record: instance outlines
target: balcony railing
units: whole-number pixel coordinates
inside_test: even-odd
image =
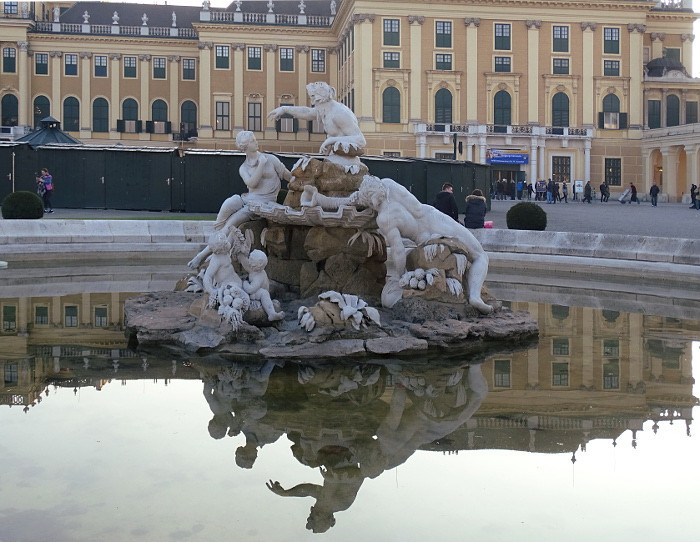
[[[200,21],[227,23],[260,24],[264,24],[286,26],[304,26],[329,27],[333,22],[335,16],[324,16],[300,14],[253,13],[238,11],[232,12],[204,10],[200,12]]]
[[[417,123],[415,126],[415,133],[455,133],[467,135],[534,135],[551,137],[582,138],[592,138],[593,134],[593,130],[589,128],[573,127],[538,126],[528,125],[510,125],[482,124],[476,125],[454,124],[430,123]]]
[[[34,26],[34,32],[51,33],[76,34],[111,35],[158,37],[168,37],[192,39],[197,39],[197,34],[193,28],[169,27],[134,26],[113,24],[112,25],[98,24],[63,23],[38,21]]]

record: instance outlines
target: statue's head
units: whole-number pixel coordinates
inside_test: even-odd
[[[260,271],[264,270],[268,262],[268,259],[266,255],[263,251],[256,249],[251,252],[248,258],[248,271]]]
[[[315,105],[335,100],[336,94],[335,89],[326,83],[321,81],[310,83],[305,87],[313,105]]]
[[[378,177],[370,175],[365,175],[358,191],[357,202],[359,205],[375,209],[379,207],[383,201],[387,198],[387,189]]]
[[[210,237],[209,244],[210,248],[214,254],[222,254],[231,251],[231,245],[228,241],[227,236],[222,232],[216,232]]]
[[[236,136],[236,144],[239,149],[245,152],[252,141],[257,142],[255,135],[252,131],[240,131]]]

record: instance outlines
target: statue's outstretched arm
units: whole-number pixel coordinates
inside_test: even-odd
[[[316,110],[312,108],[304,106],[281,106],[268,113],[268,119],[276,121],[284,115],[287,114],[299,119],[309,121],[316,120],[317,118]]]

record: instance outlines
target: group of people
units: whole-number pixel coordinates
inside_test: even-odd
[[[480,189],[474,189],[471,194],[466,197],[466,206],[464,222],[465,227],[472,229],[484,228],[485,215],[487,211],[486,199]],[[443,183],[441,192],[437,194],[433,203],[434,207],[455,220],[459,223],[458,209],[454,194],[454,186],[450,183]]]
[[[44,213],[53,213],[54,211],[52,205],[52,196],[54,188],[53,178],[47,168],[42,168],[41,172],[36,172],[35,174],[36,190],[38,195],[42,198],[44,206]]]

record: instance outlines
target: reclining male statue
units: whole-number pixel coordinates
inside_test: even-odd
[[[433,207],[419,202],[407,189],[392,179],[365,175],[358,191],[346,198],[330,198],[318,193],[316,187],[306,186],[301,205],[310,206],[319,205],[325,209],[337,208],[343,205],[352,205],[370,208],[377,212],[376,222],[379,230],[386,242],[390,260],[393,264],[396,277],[387,276],[387,284],[391,280],[398,282],[399,278],[406,272],[406,251],[402,239],[406,238],[419,245],[436,237],[444,237],[453,238],[463,245],[468,253],[467,258],[471,264],[468,273],[468,303],[485,315],[494,309],[481,299],[481,289],[486,277],[489,260],[480,243],[468,229]]]

